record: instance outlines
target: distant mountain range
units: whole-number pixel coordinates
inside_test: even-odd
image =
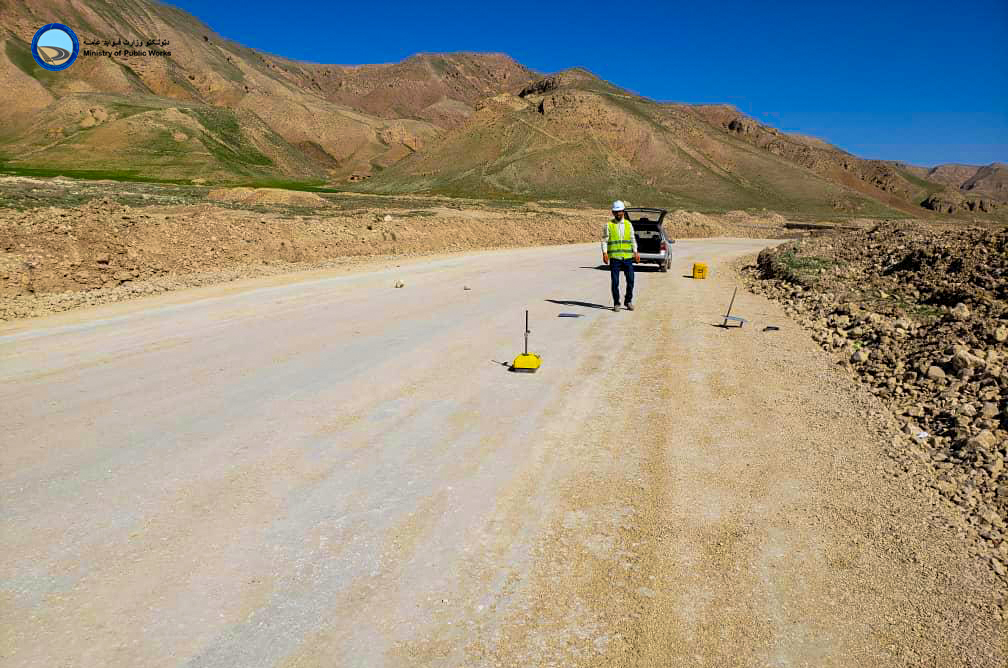
[[[1006,214],[1008,191],[1006,165],[916,167],[896,162],[863,160],[817,139],[783,133],[728,107],[659,103],[631,93],[578,68],[543,77],[503,54],[421,54],[393,64],[349,66],[309,64],[262,53],[221,38],[182,10],[145,0],[127,2],[45,0],[0,5],[0,78],[5,89],[4,123],[0,123],[0,158],[6,171],[114,178],[236,183],[310,184],[380,193],[431,192],[469,196],[559,200],[598,204],[617,196],[637,202],[702,210],[767,209],[829,215],[928,216],[929,209],[947,214]],[[33,62],[29,42],[39,26],[56,21],[69,25],[81,39],[167,39],[170,56],[122,57],[83,55],[65,72],[49,72]]]

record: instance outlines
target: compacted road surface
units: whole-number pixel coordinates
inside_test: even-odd
[[[742,330],[716,328],[734,286],[729,261],[764,246],[760,241],[721,239],[679,242],[672,272],[638,271],[637,311],[613,313],[596,245],[487,252],[421,261],[397,269],[324,277],[150,300],[6,325],[0,332],[0,505],[0,666],[766,666],[1005,665],[1003,628],[992,618],[989,574],[952,539],[946,516],[901,478],[891,476],[870,418],[877,406],[769,301],[740,292],[733,311],[750,320]],[[545,362],[535,375],[510,374],[503,365],[521,351],[525,308],[531,312],[531,344]],[[683,277],[694,259],[710,263],[712,279],[697,282]]]

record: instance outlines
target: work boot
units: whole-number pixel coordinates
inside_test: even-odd
[[[633,311],[634,309],[633,305],[630,303],[626,303],[625,306],[626,309],[630,311]]]
[[[614,304],[612,308],[613,312],[618,312],[619,308],[619,304],[617,303],[618,304]]]

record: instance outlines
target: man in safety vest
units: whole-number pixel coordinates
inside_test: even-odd
[[[624,304],[628,310],[634,310],[632,304],[634,284],[634,275],[633,262],[640,262],[635,235],[632,225],[625,215],[625,204],[617,199],[612,206],[613,219],[607,223],[603,231],[602,244],[602,262],[610,266],[613,303],[613,311],[618,311],[620,303],[619,288],[619,274],[622,270],[626,276],[626,292]]]

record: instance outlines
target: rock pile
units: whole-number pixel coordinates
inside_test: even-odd
[[[834,236],[810,238],[762,251],[748,275],[753,290],[784,302],[788,311],[813,332],[812,337],[860,376],[873,393],[889,401],[908,437],[902,441],[935,469],[934,488],[964,509],[979,535],[990,547],[993,569],[1004,577],[1008,559],[1008,314],[1008,230],[964,228],[938,230],[907,222]]]

